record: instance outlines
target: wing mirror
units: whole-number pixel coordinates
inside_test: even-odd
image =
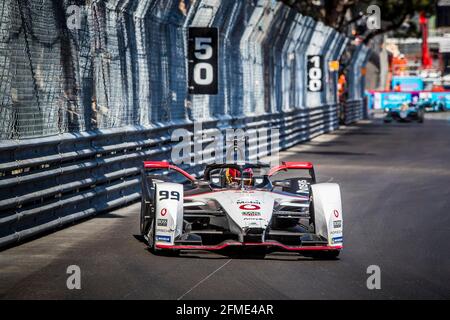
[[[290,187],[290,181],[279,180],[277,181],[273,181],[272,184],[274,187]]]
[[[194,183],[193,184],[196,186],[200,186],[198,187],[205,186],[209,186],[210,184],[210,182],[209,181],[201,180],[196,180],[192,182]]]

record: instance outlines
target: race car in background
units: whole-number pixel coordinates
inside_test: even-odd
[[[422,108],[427,112],[441,112],[446,111],[446,106],[445,101],[441,99],[432,101],[427,99],[426,99],[419,101],[418,105]]]
[[[197,179],[179,168],[167,162],[149,161],[144,163],[142,174],[142,197],[140,223],[140,230],[150,249],[155,253],[178,253],[185,250],[198,250],[217,251],[223,253],[240,250],[257,250],[266,253],[277,251],[297,252],[305,256],[328,259],[336,258],[343,247],[343,223],[340,187],[334,183],[317,183],[313,166],[310,162],[286,162],[279,166],[270,169],[269,165],[260,163],[222,164],[213,164],[206,166],[202,179]],[[166,173],[171,170],[184,176],[184,182],[173,182]],[[280,174],[289,176],[277,180]],[[159,170],[160,174],[154,175],[155,170]]]
[[[417,104],[411,103],[405,103],[401,104],[396,107],[389,108],[385,109],[385,113],[384,122],[389,123],[393,121],[403,122],[407,122],[416,121],[423,124],[424,118],[424,114],[425,112],[423,106]]]

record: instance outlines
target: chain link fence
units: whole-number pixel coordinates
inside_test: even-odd
[[[0,33],[0,140],[20,139],[127,126],[168,125],[176,121],[210,119],[223,116],[249,116],[307,108],[336,102],[336,73],[324,72],[325,90],[319,93],[310,93],[305,89],[306,54],[322,54],[325,61],[338,60],[348,40],[336,31],[299,14],[277,1],[267,0],[226,1],[222,0],[112,0],[108,1],[30,0],[5,0],[1,2]],[[189,26],[212,26],[220,29],[220,90],[217,96],[188,96],[187,91],[186,68],[186,33]],[[362,88],[351,91],[351,97],[362,98]],[[355,64],[363,60],[361,50],[355,50]],[[69,19],[78,19],[75,28],[70,28]],[[358,83],[359,72],[355,66],[353,76]]]
[[[69,132],[75,132],[132,125],[147,125],[185,118],[185,78],[184,25],[186,11],[180,7],[180,1],[116,1],[6,0],[1,3],[2,8],[0,20],[0,59],[1,81],[0,138],[5,139],[17,139],[46,136]],[[79,11],[79,28],[69,29],[67,22],[74,4]]]

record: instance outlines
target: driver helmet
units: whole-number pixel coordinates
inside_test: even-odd
[[[232,168],[227,168],[225,172],[226,178],[226,180],[228,184],[237,183],[240,181],[241,175],[240,171],[236,169]],[[245,170],[244,168],[242,175],[242,179],[244,179],[244,184],[247,185],[252,185],[253,177],[253,169],[251,168],[246,168]]]
[[[253,177],[253,170],[252,168],[248,168],[243,170],[243,174],[244,184],[247,185],[252,185]]]
[[[240,174],[239,170],[232,168],[227,168],[225,172],[226,180],[227,183],[229,184],[237,182],[237,178],[241,177],[240,176]]]

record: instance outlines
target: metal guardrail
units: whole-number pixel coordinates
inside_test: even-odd
[[[76,134],[64,134],[57,136],[21,141],[10,141],[0,146],[0,247],[12,244],[42,233],[53,230],[81,219],[140,200],[140,172],[143,160],[154,159],[170,159],[171,149],[174,145],[167,127],[128,127]],[[224,132],[227,127],[244,128],[248,131],[267,127],[267,123],[280,130],[280,149],[285,149],[295,144],[312,138],[320,134],[334,130],[338,127],[337,106],[333,105],[306,109],[299,109],[284,113],[271,113],[249,118],[232,118],[227,120],[228,126],[220,126]],[[204,132],[217,128],[219,123],[224,123],[223,118],[202,123]],[[170,130],[185,128],[192,132],[194,123],[180,122],[173,123]],[[192,173],[200,175],[201,166],[184,168]],[[253,145],[257,141],[248,141],[249,145]]]
[[[365,113],[364,112],[364,100],[349,100],[351,101],[346,101],[346,102],[343,106],[343,116],[341,119],[341,123],[346,125],[354,123],[364,118]]]

